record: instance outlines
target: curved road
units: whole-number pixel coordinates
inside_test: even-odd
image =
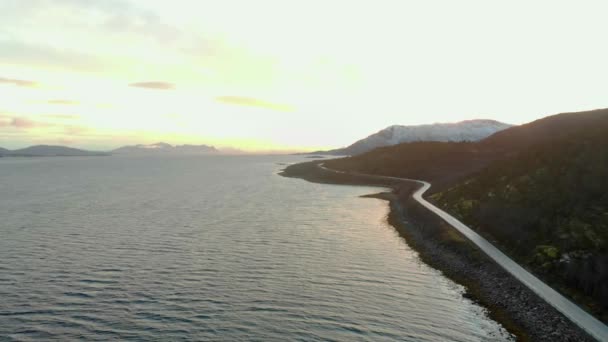
[[[499,265],[559,311],[589,334],[599,341],[608,341],[608,327],[600,321],[563,296],[552,288],[537,278],[503,253],[488,241],[458,220],[429,202],[423,198],[423,194],[431,187],[430,183],[419,180],[395,177],[369,175],[365,174],[365,176],[381,179],[416,182],[423,185],[413,194],[413,198],[422,205],[440,217],[468,238]],[[318,166],[324,170],[336,173],[344,173],[346,172],[329,169],[324,167],[322,163]]]

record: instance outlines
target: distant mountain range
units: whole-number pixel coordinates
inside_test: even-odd
[[[106,156],[114,154],[144,155],[157,154],[242,154],[245,152],[235,149],[219,150],[213,146],[205,145],[171,145],[167,143],[160,142],[153,144],[143,144],[124,146],[107,152],[95,151],[90,151],[63,146],[49,145],[37,145],[15,150],[10,150],[0,147],[0,157],[27,157],[70,156]]]
[[[124,146],[111,151],[114,154],[140,154],[163,153],[186,154],[210,154],[219,153],[220,151],[213,146],[205,145],[173,145],[162,142],[152,144],[143,144]]]
[[[37,145],[15,150],[11,150],[0,148],[0,157],[16,156],[25,157],[52,156],[106,156],[110,154],[105,152],[89,151],[62,146],[46,145]]]
[[[358,155],[372,150],[379,147],[390,146],[406,142],[421,141],[438,141],[442,142],[459,141],[477,141],[510,127],[511,125],[492,120],[468,120],[456,123],[444,123],[410,126],[393,125],[356,142],[347,147],[326,151],[318,151],[305,154],[340,155]],[[160,153],[183,154],[241,154],[245,152],[235,149],[219,150],[213,146],[207,145],[173,145],[162,142],[151,144],[140,144],[123,146],[107,152],[88,151],[64,146],[38,145],[16,150],[8,150],[0,147],[0,156],[93,156],[115,154],[156,154]]]
[[[347,147],[328,151],[322,151],[312,152],[316,154],[345,155],[358,155],[372,150],[379,147],[390,146],[406,142],[425,141],[451,142],[468,141],[477,141],[485,138],[495,133],[513,126],[512,125],[492,120],[481,119],[477,120],[468,120],[455,123],[441,123],[409,126],[395,125],[386,128],[354,143]]]

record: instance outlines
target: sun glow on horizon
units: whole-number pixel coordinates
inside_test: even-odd
[[[209,144],[249,151],[296,151],[341,147],[392,124],[416,124],[484,118],[519,124],[553,113],[608,107],[603,84],[608,75],[608,49],[602,44],[608,25],[602,17],[608,7],[603,1],[562,2],[558,1],[491,3],[482,0],[413,2],[387,0],[382,2],[310,1],[302,2],[229,0],[224,2],[128,0],[101,2],[9,0],[1,3],[0,68],[0,146],[12,148],[38,143],[63,144],[87,148],[108,149],[127,144],[156,142]]]

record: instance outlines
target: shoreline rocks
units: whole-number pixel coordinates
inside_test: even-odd
[[[490,317],[500,323],[520,341],[593,341],[595,340],[490,259],[472,243],[449,225],[412,199],[411,195],[419,185],[412,183],[381,181],[369,177],[346,174],[329,173],[317,167],[318,162],[309,162],[289,166],[280,174],[286,177],[299,178],[319,183],[373,186],[381,186],[393,189],[393,191],[369,196],[389,200],[390,210],[388,220],[405,240],[408,245],[418,252],[421,260],[434,268],[439,270],[447,277],[466,288],[466,293],[462,296],[476,302],[487,309]]]

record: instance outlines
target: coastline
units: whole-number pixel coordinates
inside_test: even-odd
[[[317,165],[324,161],[312,161],[289,166],[280,174],[285,177],[300,178],[312,182],[332,184],[376,186],[388,187],[393,191],[367,196],[388,200],[390,208],[388,221],[405,240],[408,245],[418,252],[421,260],[432,267],[439,270],[447,277],[466,288],[465,296],[486,308],[490,317],[500,323],[520,341],[595,341],[591,337],[490,259],[472,243],[449,225],[422,206],[412,198],[411,194],[419,188],[417,184],[398,181],[382,180],[362,175],[342,174],[333,173],[322,170]]]

